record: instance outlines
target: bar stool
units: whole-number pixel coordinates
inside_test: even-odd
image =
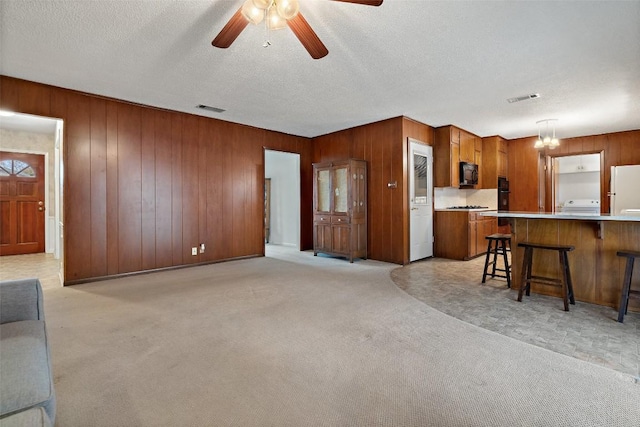
[[[517,247],[524,247],[525,249],[521,278],[521,282],[517,300],[521,303],[523,294],[526,290],[526,295],[530,296],[530,286],[532,281],[561,287],[562,291],[564,306],[564,311],[569,311],[569,303],[575,304],[575,301],[567,254],[575,249],[574,246],[540,244],[525,242],[520,242]],[[561,279],[546,277],[532,275],[532,269],[533,253],[534,249],[549,250],[558,251],[559,257],[559,261],[562,274]]]
[[[640,297],[640,291],[632,290],[630,289],[635,258],[640,257],[640,252],[626,251],[618,251],[617,256],[628,258],[627,259],[625,273],[621,294],[618,317],[618,322],[623,323],[624,316],[627,312],[629,299],[631,297]]]
[[[507,252],[510,252],[511,242],[511,234],[498,234],[500,233],[487,236],[488,244],[484,267],[484,271],[482,279],[482,283],[485,283],[488,275],[492,278],[498,277],[507,279],[507,287],[511,289],[511,269],[507,255]],[[498,268],[497,265],[498,255],[502,255],[504,264],[504,268]],[[504,275],[496,274],[497,271],[506,273]],[[491,273],[487,272],[490,266],[492,266]],[[491,254],[493,254],[493,260],[490,261]],[[509,247],[507,249],[507,242]]]

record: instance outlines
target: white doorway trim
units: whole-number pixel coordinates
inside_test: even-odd
[[[408,171],[409,177],[409,227],[410,231],[409,246],[409,262],[433,256],[433,147],[416,140],[408,138],[409,154]],[[415,162],[418,157],[421,163]]]
[[[270,243],[300,249],[301,227],[300,213],[301,209],[300,203],[301,199],[300,188],[300,154],[264,148],[264,155],[265,162],[264,169],[264,179],[271,178],[270,222]]]

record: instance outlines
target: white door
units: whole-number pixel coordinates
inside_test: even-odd
[[[433,256],[433,160],[432,147],[409,139],[410,144],[409,151],[409,187],[410,195],[409,199],[410,209],[410,262],[420,259]]]

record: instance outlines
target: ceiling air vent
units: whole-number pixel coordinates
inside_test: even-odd
[[[201,104],[196,106],[196,108],[197,108],[213,112],[217,113],[221,113],[225,111],[227,110],[225,110],[220,108],[208,106],[206,105]]]
[[[510,98],[506,100],[510,103],[513,103],[531,99],[539,98],[541,94],[535,93],[534,94],[530,94],[522,96],[511,98]]]

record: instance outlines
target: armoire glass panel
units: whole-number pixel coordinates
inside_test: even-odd
[[[329,170],[319,170],[317,174],[317,211],[330,212],[330,177]]]
[[[338,168],[334,169],[334,187],[335,189],[334,212],[346,213],[348,209],[347,172],[347,168],[346,167],[342,168]]]

